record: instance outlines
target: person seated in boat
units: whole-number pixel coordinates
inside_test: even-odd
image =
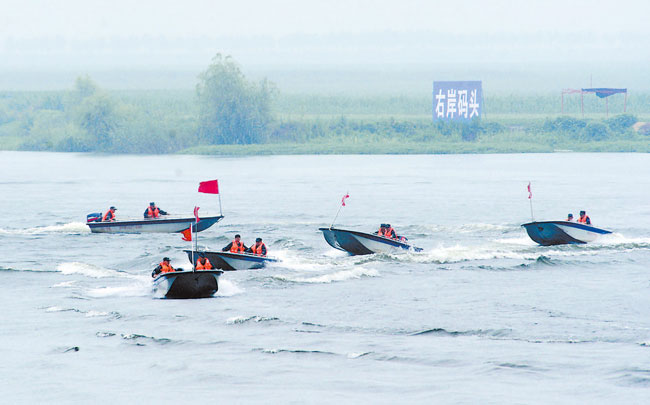
[[[159,218],[161,214],[162,215],[167,215],[169,214],[165,211],[156,206],[155,202],[150,202],[149,206],[144,212],[144,218],[151,218],[149,219]]]
[[[243,253],[247,251],[248,249],[241,240],[240,241],[241,237],[239,234],[236,234],[233,241],[223,248],[222,249],[223,252],[239,253]]]
[[[111,206],[107,212],[104,215],[102,219],[103,222],[111,222],[116,220],[115,212],[117,207]]]
[[[589,217],[583,209],[581,212],[580,210],[580,216],[577,221],[578,223],[582,223],[587,225],[591,225],[591,222]]]
[[[210,259],[207,259],[203,253],[200,253],[197,262],[195,269],[198,270],[209,270],[213,269],[213,268],[209,260]]]
[[[177,271],[171,266],[170,261],[168,257],[164,257],[157,267],[153,270],[152,275],[154,278],[158,275],[162,273],[167,273]]]
[[[262,238],[257,237],[259,238],[256,238],[256,243],[248,249],[248,252],[252,253],[259,256],[266,256],[267,254],[267,250],[265,245],[262,241]]]
[[[571,213],[569,213],[567,217],[566,221],[571,222],[575,221],[574,220],[573,214]]]
[[[393,239],[397,238],[396,232],[395,231],[391,226],[390,224],[381,224],[379,229],[377,232],[378,235],[384,237]]]

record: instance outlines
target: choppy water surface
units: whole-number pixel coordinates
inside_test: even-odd
[[[0,332],[0,388],[3,402],[169,402],[186,399],[237,402],[476,402],[501,403],[598,402],[643,403],[650,397],[650,156],[638,154],[481,155],[448,156],[308,156],[227,158],[176,156],[147,157],[0,152],[0,266],[2,325]],[[216,196],[195,193],[199,180],[220,179],[225,220],[199,236],[199,245],[217,250],[239,232],[247,244],[260,235],[279,262],[261,271],[225,273],[215,298],[198,300],[163,300],[152,298],[150,272],[163,256],[170,256],[177,267],[189,267],[180,235],[92,235],[84,224],[85,215],[116,204],[119,217],[140,216],[150,200],[171,213],[188,213],[198,204],[202,215],[218,212]],[[425,252],[351,257],[330,248],[316,228],[330,224],[345,191],[351,195],[337,222],[338,226],[368,231],[387,221]],[[616,233],[586,246],[538,247],[519,225],[531,219],[525,186],[532,179],[536,219],[558,219],[585,208],[595,223]]]

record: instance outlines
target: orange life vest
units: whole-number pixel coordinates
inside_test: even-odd
[[[175,272],[172,266],[163,262],[159,263],[159,265],[161,268],[161,273]]]
[[[115,218],[115,214],[109,210],[104,214],[103,221],[112,220]]]
[[[579,223],[584,223],[586,224],[589,219],[589,218],[586,214],[585,216],[581,216],[578,220]]]
[[[235,240],[232,241],[232,245],[230,251],[230,252],[235,253],[240,253],[244,252],[244,245],[242,242],[238,242]]]
[[[258,246],[254,245],[250,248],[253,254],[258,255],[263,255],[263,248],[265,248],[265,247],[264,243],[262,243]]]
[[[150,207],[148,207],[147,213],[147,217],[150,218],[158,218],[159,216],[159,209],[157,206],[154,210]]]
[[[205,258],[205,263],[202,263],[200,258],[199,260],[198,260],[195,268],[197,269],[195,270],[208,270],[212,269],[212,266],[209,260],[210,259]]]
[[[390,228],[385,228],[385,229],[382,234],[382,232],[380,228],[379,235],[382,236],[389,238],[393,238],[393,234],[394,230],[391,226]]]

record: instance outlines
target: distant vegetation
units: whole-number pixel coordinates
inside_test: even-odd
[[[559,115],[560,95],[487,95],[484,101],[485,115],[482,120],[459,124],[431,122],[431,97],[405,96],[343,96],[300,94],[281,94],[269,81],[252,82],[246,78],[237,64],[230,58],[217,55],[204,72],[199,75],[195,91],[105,91],[88,76],[78,77],[71,90],[47,92],[0,92],[0,149],[121,153],[174,153],[245,154],[318,153],[459,153],[482,152],[539,152],[559,150],[592,151],[650,151],[650,126],[636,123],[650,121],[650,94],[632,93],[627,101],[630,113],[604,118],[604,101],[595,97],[585,97],[586,118],[579,118],[580,97],[565,97],[565,115]],[[623,110],[623,98],[614,96],[609,101],[610,112]]]

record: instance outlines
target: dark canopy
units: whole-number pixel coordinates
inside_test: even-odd
[[[607,88],[584,88],[580,90],[585,93],[595,93],[597,97],[601,98],[605,98],[610,96],[614,94],[623,93],[627,93],[627,89]]]

